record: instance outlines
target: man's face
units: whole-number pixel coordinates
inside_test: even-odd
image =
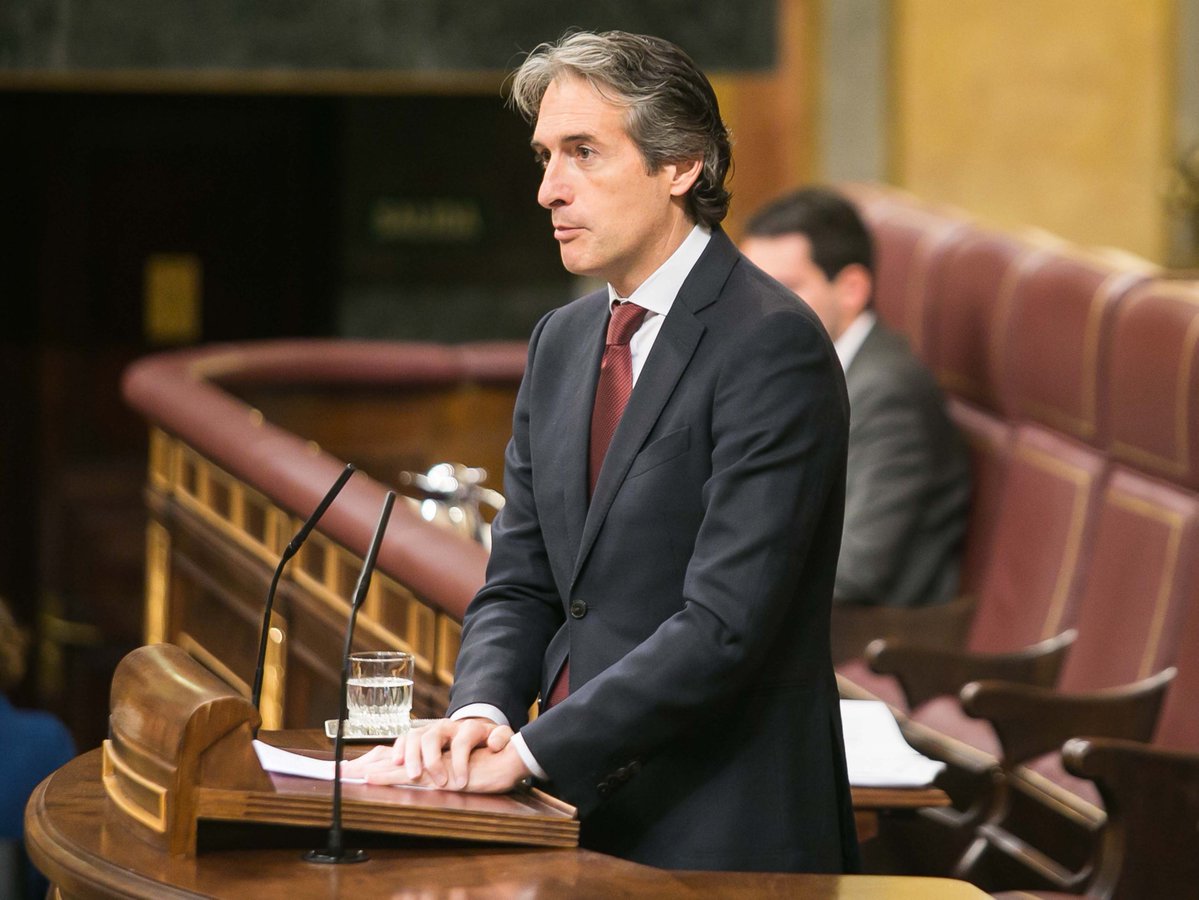
[[[845,319],[838,283],[829,280],[821,269],[812,261],[810,240],[802,234],[792,233],[776,236],[754,236],[744,239],[741,245],[742,253],[762,270],[801,297],[816,313],[833,339],[838,338],[850,322]]]
[[[531,146],[545,170],[537,201],[550,212],[564,267],[572,273],[600,278],[610,282],[622,296],[628,296],[671,254],[692,227],[683,210],[683,198],[693,182],[698,168],[668,164],[650,174],[643,157],[625,130],[625,109],[605,100],[590,84],[580,78],[564,76],[551,83],[541,102]]]

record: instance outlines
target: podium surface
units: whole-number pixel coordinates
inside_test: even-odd
[[[96,750],[80,756],[47,778],[32,795],[26,810],[26,839],[32,860],[52,880],[62,898],[254,898],[285,896],[292,900],[315,898],[479,898],[630,897],[634,898],[775,897],[856,900],[885,897],[900,900],[969,900],[987,896],[971,885],[951,880],[884,876],[840,876],[663,871],[579,849],[529,849],[440,842],[394,836],[371,839],[369,862],[348,866],[325,866],[304,862],[299,853],[308,846],[291,831],[284,847],[280,833],[258,828],[210,847],[202,840],[196,857],[174,856],[144,840],[109,812],[101,777],[101,752]],[[311,830],[311,846],[323,846],[324,831]]]

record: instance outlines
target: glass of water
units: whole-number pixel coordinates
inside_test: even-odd
[[[413,658],[411,654],[399,651],[372,651],[351,654],[349,658],[350,669],[347,690],[348,730],[356,734],[385,737],[398,736],[406,732],[410,726],[413,684]]]

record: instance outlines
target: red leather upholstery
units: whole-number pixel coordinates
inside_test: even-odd
[[[1006,430],[984,414],[957,405],[957,412],[983,441],[991,441],[998,470],[989,476],[1003,485],[1000,499],[979,495],[983,504],[993,503],[998,507],[992,523],[980,522],[990,533],[976,564],[983,569],[977,585],[977,603],[967,640],[968,649],[978,652],[1006,652],[1022,649],[1056,635],[1073,626],[1087,559],[1087,544],[1106,462],[1095,450],[1035,425],[1024,425],[1013,433],[1009,449]],[[838,665],[838,673],[859,689],[902,709],[906,705],[892,678],[875,674],[858,660]],[[967,724],[967,718],[959,713],[958,721]]]
[[[898,202],[885,198],[864,205],[867,220],[875,237],[875,308],[884,322],[907,336],[912,350],[923,359],[925,354],[925,320],[924,305],[927,297],[930,274],[937,267],[939,258],[966,227],[965,219],[948,211]]]
[[[967,644],[975,651],[1016,650],[1075,626],[1079,636],[1067,654],[1057,688],[1069,692],[1120,688],[1176,664],[1179,672],[1167,689],[1152,743],[1161,748],[1199,753],[1199,503],[1199,282],[1155,280],[1148,265],[1080,252],[1064,244],[990,233],[897,192],[856,192],[880,244],[879,303],[881,314],[906,332],[951,398],[950,411],[971,445],[976,482],[962,584],[978,598]],[[1078,867],[1089,851],[1080,834],[1102,821],[1101,804],[1094,783],[1069,775],[1056,751],[1005,773],[1008,800],[992,807],[961,865],[977,863],[980,839],[1010,862],[1021,859],[1042,877],[1083,889],[1088,870]],[[945,736],[946,758],[965,761],[973,747],[981,760],[1001,750],[988,723],[966,718],[956,697],[944,695],[909,713],[912,736]],[[838,671],[885,695],[888,684],[849,665]],[[1142,834],[1139,861],[1125,858],[1125,870],[1153,861]],[[959,803],[960,822],[970,830],[980,821]],[[1040,797],[1045,817],[1031,813],[1026,801]]]
[[[1117,304],[1126,292],[1145,277],[1144,273],[1123,271],[1104,259],[1058,250],[1039,253],[1020,273],[1004,307],[997,312],[992,359],[1001,407],[1007,417],[1032,419],[1061,432],[1103,447],[1100,387],[1105,376],[1106,349]]]
[[[1199,574],[1192,565],[1186,576],[1189,580],[1188,589],[1189,596],[1187,614],[1180,628],[1176,658],[1178,674],[1168,688],[1153,743],[1161,748],[1199,752]]]
[[[992,539],[1001,507],[1013,436],[1012,428],[1004,421],[970,404],[951,398],[948,403],[950,416],[965,438],[971,462],[972,478],[971,502],[960,577],[959,593],[977,597],[992,544]]]
[[[942,387],[952,395],[993,410],[998,406],[993,360],[995,327],[1000,311],[1007,308],[1022,271],[1036,256],[1035,246],[1001,233],[967,230],[956,234],[953,239],[938,256],[928,278],[923,327],[925,357]]]
[[[1068,654],[1058,685],[1063,691],[1089,691],[1132,683],[1165,669],[1176,661],[1180,628],[1188,603],[1194,599],[1195,574],[1199,571],[1199,497],[1129,470],[1117,469],[1105,486],[1076,623],[1080,635]]]
[[[1107,398],[1111,454],[1132,466],[1195,491],[1199,489],[1199,283],[1158,281],[1140,286],[1127,297],[1113,320]]]
[[[1093,544],[1074,623],[1080,634],[1068,653],[1058,686],[1063,692],[1089,692],[1130,684],[1157,673],[1179,660],[1180,627],[1189,606],[1199,607],[1195,597],[1199,563],[1199,497],[1127,470],[1116,470],[1105,485],[1098,506]],[[929,702],[913,714],[914,721],[994,756],[999,748],[988,725],[965,717],[955,698],[945,697]],[[1102,803],[1092,783],[1065,772],[1058,752],[1030,761],[1029,768],[1097,807]],[[1199,704],[1199,675],[1190,672],[1193,700]],[[1189,723],[1178,722],[1174,726],[1185,732]]]
[[[1001,506],[990,541],[988,562],[979,590],[979,599],[968,641],[969,649],[989,653],[1023,648],[1060,633],[1073,625],[1077,599],[1088,558],[1087,541],[1106,460],[1094,450],[1031,423],[1017,429],[1007,469]]]

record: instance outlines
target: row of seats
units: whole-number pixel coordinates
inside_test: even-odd
[[[838,667],[845,695],[884,698],[898,711],[909,741],[951,764],[945,780],[954,808],[929,812],[906,839],[899,828],[894,845],[989,888],[1057,889],[1103,896],[1172,896],[1169,879],[1199,877],[1199,496],[1199,284],[1163,278],[1152,266],[1122,254],[1083,251],[1043,234],[1006,234],[894,190],[872,185],[848,185],[878,239],[876,304],[881,318],[905,334],[948,394],[951,414],[968,440],[974,466],[974,494],[964,559],[961,601],[908,616],[861,614],[853,633],[878,638],[858,654],[844,653]],[[1146,747],[1177,754],[1190,765],[1190,782],[1161,785],[1160,807],[1145,800]],[[1136,775],[1111,775],[1110,753],[1131,753]],[[1129,851],[1131,833],[1155,849],[1155,865]],[[1138,797],[1117,798],[1115,784],[1136,777]],[[1147,824],[1129,825],[1134,810],[1151,814]],[[1169,807],[1184,818],[1171,823],[1159,811]],[[958,625],[936,628],[937,617]]]

